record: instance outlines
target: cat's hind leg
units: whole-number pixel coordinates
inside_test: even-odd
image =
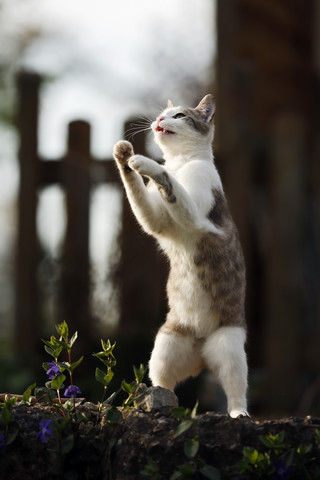
[[[246,334],[243,328],[235,327],[221,327],[210,336],[205,341],[202,351],[203,356],[209,368],[214,372],[221,384],[227,396],[228,408],[228,412],[231,417],[236,418],[240,416],[248,416],[247,409],[246,393],[247,387],[247,376],[248,372],[246,356],[244,346]]]
[[[172,391],[178,383],[191,376],[197,375],[201,370],[202,366],[201,352],[199,343],[195,338],[190,335],[181,335],[177,333],[167,333],[160,330],[157,335],[155,341],[149,364],[149,376],[152,382],[153,386],[160,386],[168,389]]]

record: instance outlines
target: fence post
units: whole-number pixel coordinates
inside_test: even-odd
[[[284,113],[279,115],[274,119],[272,135],[273,145],[270,185],[270,206],[267,245],[266,299],[267,303],[266,308],[265,336],[266,348],[267,382],[267,406],[270,412],[287,413],[293,410],[297,405],[299,385],[301,358],[298,354],[301,350],[301,324],[303,312],[302,270],[303,252],[303,222],[305,175],[304,167],[305,163],[305,130],[302,118],[298,114]]]
[[[90,184],[90,125],[84,121],[74,121],[69,124],[68,137],[68,148],[66,156],[63,161],[63,179],[66,195],[67,225],[63,256],[62,289],[62,302],[64,317],[70,328],[71,333],[77,330],[79,334],[79,339],[77,343],[79,349],[87,344],[89,347],[88,337],[90,337],[89,292],[89,206]]]
[[[37,153],[38,111],[40,79],[39,75],[28,73],[21,73],[18,78],[19,105],[18,110],[18,126],[20,138],[19,154],[20,174],[20,183],[18,203],[19,207],[18,220],[18,229],[16,267],[16,297],[15,330],[14,336],[16,352],[20,354],[36,352],[38,344],[40,333],[37,305],[37,280],[36,276],[37,252],[36,218],[38,178],[39,163]]]

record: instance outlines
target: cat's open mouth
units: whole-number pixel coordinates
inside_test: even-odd
[[[168,135],[173,134],[175,133],[169,130],[164,129],[158,125],[156,129],[156,131],[165,134],[163,135]]]

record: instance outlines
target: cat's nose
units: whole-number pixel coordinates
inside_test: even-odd
[[[164,117],[158,117],[157,120],[158,125],[163,119],[164,121]]]

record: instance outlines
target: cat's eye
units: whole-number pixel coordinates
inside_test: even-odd
[[[182,113],[178,113],[172,116],[174,117],[172,118],[176,119],[185,117],[186,115]]]

